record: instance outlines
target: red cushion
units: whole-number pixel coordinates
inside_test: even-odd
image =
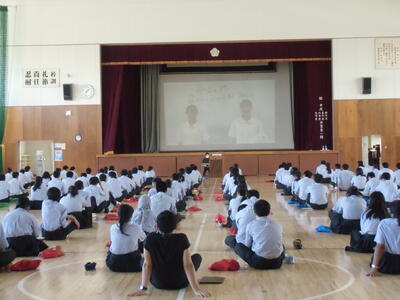
[[[222,259],[222,260],[215,262],[207,269],[214,271],[237,271],[240,269],[240,265],[239,264],[236,260],[230,259]]]
[[[232,235],[236,235],[237,233],[237,229],[232,226],[229,230]]]
[[[105,246],[107,248],[109,248],[111,246],[112,242],[110,241],[108,241]]]
[[[227,220],[226,217],[221,214],[216,214],[215,218],[215,222],[221,224],[226,224]]]
[[[39,256],[45,259],[52,258],[60,257],[65,255],[62,250],[61,247],[62,246],[57,246],[54,248],[50,248],[46,249],[39,253]]]
[[[196,201],[202,201],[203,200],[203,196],[199,195],[195,195],[197,196],[194,196],[193,200]]]
[[[215,201],[224,201],[226,200],[222,197],[217,197],[216,196]]]
[[[218,195],[222,195],[223,193],[223,191],[222,190],[219,190],[215,191],[215,194]]]
[[[119,220],[119,217],[117,215],[113,214],[106,214],[104,217],[105,220],[108,221],[112,221]]]
[[[194,212],[201,211],[202,209],[196,206],[192,206],[186,209],[187,211]]]
[[[127,199],[122,202],[129,203],[133,203],[138,201],[138,198],[134,197]]]
[[[41,260],[35,259],[23,259],[11,265],[10,268],[11,271],[23,271],[34,270],[38,268],[41,262]]]

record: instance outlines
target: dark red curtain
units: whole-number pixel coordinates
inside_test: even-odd
[[[302,62],[293,62],[293,82],[294,114],[294,138],[296,150],[319,150],[326,145],[328,149],[332,149],[332,96],[331,61],[306,61]]]
[[[103,152],[112,151],[115,153],[141,153],[141,128],[140,95],[140,66],[103,66],[102,71],[102,118],[103,140]]]

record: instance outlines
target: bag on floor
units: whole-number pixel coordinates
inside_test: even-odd
[[[222,260],[215,262],[211,265],[210,265],[208,269],[212,271],[237,271],[240,269],[240,265],[239,264],[236,260],[232,259],[222,259]]]

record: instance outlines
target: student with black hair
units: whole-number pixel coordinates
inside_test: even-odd
[[[371,269],[367,276],[376,276],[378,272],[392,274],[400,274],[400,246],[399,242],[400,238],[400,200],[395,200],[391,209],[392,217],[383,220],[379,223],[375,239],[376,245],[371,265],[370,264]]]
[[[60,173],[60,177],[62,181],[64,179],[68,176],[66,176],[69,169],[70,168],[66,165],[65,164],[62,168],[61,172]]]
[[[90,198],[89,194],[85,191],[84,192],[84,187],[82,181],[78,180],[75,182],[75,186],[76,186],[78,191],[78,195],[83,199],[83,204],[84,208],[82,212],[83,215],[87,221],[87,225],[89,228],[92,227],[92,212],[93,212]]]
[[[198,188],[202,182],[202,175],[198,169],[197,165],[191,164],[191,166],[190,166],[192,170],[191,174],[192,178],[193,186],[194,188]]]
[[[25,196],[24,189],[24,188],[18,179],[19,175],[19,173],[17,172],[13,172],[12,175],[13,178],[8,182],[9,185],[10,197],[21,197]]]
[[[362,194],[366,197],[369,197],[370,196],[372,192],[374,192],[376,188],[379,184],[380,182],[378,178],[376,178],[374,173],[373,172],[369,172],[367,175],[367,182],[366,182],[364,190]],[[367,199],[369,198],[365,198]]]
[[[381,220],[389,217],[389,214],[387,210],[383,194],[379,192],[373,192],[370,196],[368,206],[366,210],[362,213],[360,221],[360,231],[352,231],[351,234],[350,246],[346,246],[345,250],[349,251],[365,253],[373,253],[376,245],[374,241],[378,226]]]
[[[192,170],[192,168],[190,167],[186,167],[183,175],[185,180],[183,181],[185,182],[186,196],[191,196],[192,194],[192,189],[194,184],[192,174],[191,176]]]
[[[138,171],[138,167],[137,169],[136,167],[132,169],[132,181],[135,187],[134,194],[135,195],[140,195],[142,182],[141,181],[141,177]]]
[[[363,171],[360,167],[356,169],[355,177],[354,175],[351,180],[351,185],[357,187],[359,191],[363,191],[365,188],[365,187],[367,180],[363,173]]]
[[[317,166],[316,170],[316,174],[319,174],[323,176],[326,171],[327,167],[326,164],[328,163],[324,160],[322,160],[320,164],[320,165]]]
[[[29,203],[29,199],[24,197],[17,199],[16,208],[5,216],[3,221],[4,231],[5,235],[10,246],[15,252],[17,257],[32,256],[37,256],[42,251],[49,247],[42,241],[37,239],[40,234],[40,228],[34,216],[29,213],[30,204]]]
[[[327,208],[328,204],[328,193],[329,193],[328,189],[323,183],[323,176],[320,174],[315,174],[314,177],[314,182],[310,187],[309,185],[308,192],[309,196],[307,202],[310,205],[312,209],[317,210],[323,210]]]
[[[343,170],[339,173],[338,178],[338,187],[340,191],[347,191],[351,186],[351,181],[354,175],[354,173],[353,172],[349,170],[349,165],[347,164],[343,164]]]
[[[85,208],[85,199],[79,195],[79,191],[77,186],[74,185],[69,187],[67,195],[61,198],[60,203],[61,204],[67,209],[67,214],[70,215],[74,216],[78,221],[80,225],[80,229],[86,229],[91,227],[91,220],[88,220],[87,216],[85,216],[82,212]]]
[[[137,291],[128,295],[131,296],[140,296],[146,294],[150,281],[154,287],[159,289],[176,290],[185,288],[190,284],[195,295],[201,297],[210,297],[209,293],[200,289],[195,273],[200,266],[202,259],[199,254],[191,255],[189,248],[190,244],[186,235],[182,233],[173,233],[177,226],[177,216],[173,213],[169,211],[164,211],[157,216],[157,225],[159,232],[150,233],[145,240],[144,249],[144,260],[141,285]]]
[[[24,174],[27,181],[27,184],[32,185],[34,184],[35,178],[31,170],[31,167],[30,166],[26,166],[24,169],[25,173]]]
[[[228,214],[228,224],[231,225],[232,226],[226,226],[229,227],[233,226],[235,229],[236,227],[237,229],[235,220],[238,209],[241,203],[244,199],[246,199],[247,190],[247,186],[244,184],[239,184],[233,198],[231,199],[229,203]]]
[[[30,209],[33,210],[41,210],[43,201],[47,199],[47,188],[43,181],[42,177],[38,176],[37,176],[34,184],[31,188],[31,192],[29,196],[30,204]]]
[[[125,169],[124,168],[121,172],[121,176],[117,179],[120,181],[122,187],[123,193],[123,197],[126,198],[131,198],[133,195],[135,188],[135,187],[132,181],[128,176],[128,171]]]
[[[123,188],[120,180],[117,179],[117,177],[116,173],[112,171],[108,174],[109,176],[109,178],[106,183],[108,190],[111,194],[111,196],[116,200],[114,201],[120,202],[124,199],[123,192]]]
[[[176,173],[175,172],[172,176],[171,189],[172,194],[172,198],[176,200],[177,201],[182,201],[184,197],[184,191],[183,187],[180,182],[180,174]]]
[[[0,271],[9,269],[9,266],[16,256],[15,252],[13,250],[9,248],[9,245],[7,239],[6,239],[2,224],[0,222]]]
[[[232,199],[232,197],[235,192],[237,188],[237,179],[240,174],[238,168],[233,167],[231,172],[231,176],[228,179],[225,185],[224,189],[223,198],[228,201]]]
[[[380,177],[380,181],[379,185],[375,188],[375,190],[380,192],[384,195],[386,203],[390,203],[396,200],[397,194],[397,185],[391,180],[391,176],[389,173],[385,172]]]
[[[88,180],[87,175],[86,173],[82,173],[81,172],[80,177],[79,177],[75,180],[78,181],[78,180],[82,182],[84,187],[84,188],[88,187],[89,183]]]
[[[5,175],[1,174],[0,175],[0,203],[6,203],[10,202],[9,198],[10,194],[10,187],[8,182],[6,182],[5,177]]]
[[[50,173],[46,171],[44,172],[43,173],[42,178],[44,185],[45,183],[46,188],[48,188],[48,183],[50,182],[51,178]]]
[[[75,180],[73,178],[74,173],[71,171],[67,171],[65,176],[66,177],[62,179],[62,195],[66,195],[68,192],[70,187],[73,186],[74,186]]]
[[[177,211],[176,206],[176,201],[166,194],[167,188],[167,187],[166,183],[161,180],[156,182],[156,187],[157,193],[154,195],[149,198],[151,198],[150,205],[151,209],[155,216],[157,216],[162,212],[166,210],[170,211],[176,214]]]
[[[151,184],[153,180],[156,176],[156,174],[152,166],[151,167],[150,165],[145,173],[145,185],[147,185]]]
[[[312,172],[308,170],[307,169],[304,173],[304,177],[303,178],[299,180],[298,184],[297,189],[295,192],[298,196],[298,200],[300,204],[304,204],[307,202],[308,196],[308,190],[310,186],[314,183],[314,180],[312,178]]]
[[[393,182],[395,182],[394,172],[389,167],[389,163],[387,162],[383,162],[382,164],[382,168],[380,169],[377,177],[380,178],[384,173],[388,173],[390,176],[390,180]]]
[[[366,210],[366,202],[362,198],[360,193],[356,187],[352,186],[347,190],[346,196],[339,198],[335,205],[329,213],[329,217],[331,221],[330,227],[334,233],[343,234],[350,234],[354,230],[360,230],[360,221],[362,213]]]
[[[141,186],[142,189],[146,184],[145,183],[146,179],[146,175],[144,171],[143,171],[144,169],[143,165],[138,165],[138,174],[140,178]]]
[[[270,204],[264,200],[259,200],[254,205],[254,212],[257,217],[247,225],[244,243],[237,243],[235,247],[235,253],[251,266],[256,269],[277,269],[281,267],[285,256],[283,244],[283,237],[282,226],[275,221],[269,216],[270,212]]]
[[[110,201],[108,201],[104,192],[99,186],[100,181],[99,180],[96,176],[92,176],[89,180],[89,186],[83,190],[87,192],[90,200],[93,213],[99,213],[103,212],[108,213],[108,208],[110,204]]]
[[[332,172],[331,177],[331,185],[335,188],[336,188],[339,180],[339,174],[340,174],[342,170],[341,169],[341,164],[337,163],[335,164],[335,168]]]
[[[396,169],[397,168],[393,175],[394,177],[394,181],[399,189],[400,187],[400,163],[399,161],[396,165]]]
[[[61,194],[63,191],[63,184],[61,179],[60,178],[60,172],[58,171],[54,171],[52,177],[52,178],[48,183],[48,189],[55,187],[59,189]]]
[[[139,225],[146,234],[146,235],[152,232],[156,231],[156,217],[152,211],[151,212],[150,202],[151,200],[149,196],[145,194],[143,194],[139,199],[137,208],[134,212],[132,219],[132,223]]]
[[[298,193],[299,189],[299,183],[301,179],[301,173],[299,169],[294,168],[295,170],[293,173],[293,175],[294,179],[292,183],[291,190],[292,197],[290,201],[289,200],[289,204],[294,204],[299,202],[299,197]]]
[[[21,185],[24,189],[27,189],[29,187],[30,183],[28,179],[25,175],[25,169],[21,169],[19,172],[19,174],[18,179]]]
[[[295,180],[295,176],[293,175],[299,170],[296,168],[292,167],[290,170],[290,172],[285,174],[282,179],[283,189],[283,193],[280,194],[283,196],[291,196],[293,191],[292,189],[292,185]]]
[[[11,168],[7,168],[5,174],[5,181],[8,182],[12,179],[12,170]]]
[[[71,166],[69,170],[73,173],[73,177],[72,177],[75,181],[77,177],[77,174],[75,170],[76,170],[75,166]]]
[[[86,168],[86,176],[88,181],[93,177],[92,173],[92,169],[90,168]]]
[[[139,248],[139,243],[145,241],[146,235],[138,225],[131,223],[131,221],[134,210],[131,205],[122,204],[119,208],[118,214],[119,218],[118,224],[113,224],[110,229],[111,245],[106,260],[106,264],[111,271],[116,272],[139,272],[142,270],[141,263],[142,257]]]
[[[42,208],[42,236],[47,240],[65,240],[70,233],[76,229],[79,229],[80,225],[75,217],[67,214],[67,209],[63,205],[59,203],[61,197],[61,193],[59,189],[54,187],[48,188],[47,194],[48,200],[43,201]]]
[[[241,206],[243,204],[248,205],[252,207],[253,207],[256,202],[260,199],[260,195],[258,191],[256,190],[248,190],[247,193],[247,199],[246,199],[241,202]]]

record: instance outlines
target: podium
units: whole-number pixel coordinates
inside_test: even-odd
[[[208,175],[212,178],[221,178],[223,174],[222,173],[222,156],[220,157],[212,157],[210,160],[210,175]]]

